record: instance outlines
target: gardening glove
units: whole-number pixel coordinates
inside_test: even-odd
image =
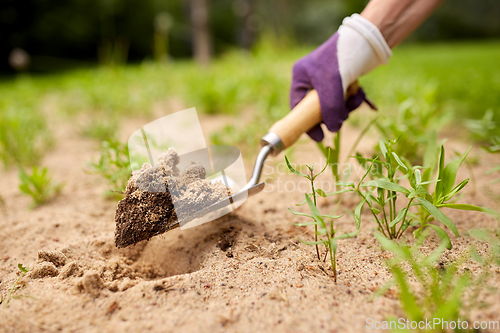
[[[346,99],[346,93],[350,85],[356,82],[359,77],[371,71],[381,64],[386,64],[392,53],[383,36],[376,26],[358,14],[354,14],[350,17],[345,18],[338,31],[324,43],[308,55],[296,62],[293,68],[293,77],[290,95],[290,102],[292,110],[305,96],[309,90],[314,89],[318,92],[323,122],[329,131],[335,132],[339,130],[351,111],[357,108],[365,100],[373,110],[377,108],[366,97],[364,91],[360,88]],[[306,133],[315,141],[322,141],[324,134],[319,124]]]

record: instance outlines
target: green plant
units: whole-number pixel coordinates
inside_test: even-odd
[[[463,320],[460,311],[463,305],[465,291],[472,283],[471,273],[458,271],[467,258],[464,254],[458,259],[442,267],[436,265],[448,245],[444,242],[430,254],[424,254],[420,250],[428,234],[427,232],[420,235],[412,246],[408,246],[405,241],[400,244],[388,239],[380,233],[374,234],[384,250],[392,252],[395,256],[387,261],[386,263],[393,277],[391,281],[378,291],[379,295],[385,293],[391,286],[396,285],[399,290],[399,298],[402,308],[410,321],[422,322],[428,319],[438,318],[443,321],[454,321]],[[414,280],[416,284],[410,283]]]
[[[380,233],[374,234],[384,250],[392,252],[394,256],[386,261],[393,278],[377,292],[377,296],[383,294],[394,285],[398,287],[399,300],[402,308],[409,320],[417,322],[424,322],[429,319],[433,324],[439,320],[430,330],[420,329],[421,332],[437,332],[446,331],[444,321],[456,323],[460,320],[467,320],[471,310],[480,306],[478,299],[480,292],[485,290],[488,280],[491,275],[490,265],[500,265],[500,246],[499,235],[483,230],[473,230],[469,232],[470,235],[484,242],[489,244],[489,251],[481,256],[474,246],[460,254],[458,258],[446,263],[443,254],[446,250],[447,244],[443,242],[429,254],[421,250],[429,234],[429,229],[418,236],[415,243],[410,246],[405,242],[398,243],[388,239]],[[466,268],[461,268],[470,258],[482,266],[479,274],[474,275]],[[395,327],[399,322],[393,322]]]
[[[385,143],[379,138],[379,145],[382,156],[369,159],[357,155],[358,161],[365,167],[366,171],[356,186],[354,182],[340,183],[343,187],[342,192],[356,192],[361,198],[360,202],[354,212],[355,223],[360,223],[362,207],[366,204],[376,221],[380,232],[390,239],[398,239],[409,226],[418,227],[414,234],[418,237],[426,228],[432,228],[445,243],[451,249],[451,242],[446,232],[440,226],[429,223],[435,219],[439,220],[458,237],[458,230],[452,221],[440,209],[445,207],[455,209],[481,211],[495,214],[490,210],[485,208],[467,204],[458,204],[448,202],[466,186],[469,180],[465,180],[454,187],[458,169],[466,157],[469,150],[460,158],[445,165],[444,159],[445,155],[444,146],[439,151],[439,155],[427,157],[425,161],[431,161],[427,167],[417,166],[413,167],[399,156],[393,148],[398,141],[393,139]],[[403,179],[407,179],[410,184],[406,187],[400,184]],[[435,180],[431,180],[434,174],[437,168],[437,175]],[[434,190],[432,196],[429,191],[433,184]],[[398,199],[406,198],[402,205]],[[372,180],[364,181],[369,174]],[[433,164],[437,159],[437,166]]]
[[[420,177],[419,167],[412,167],[415,171],[410,179],[411,183],[416,185],[420,182],[422,188],[417,195],[416,198],[419,202],[417,215],[410,214],[415,218],[419,220],[420,228],[414,232],[417,234],[422,233],[425,228],[429,226],[433,228],[443,241],[449,242],[449,248],[451,248],[451,243],[448,236],[441,228],[429,223],[435,218],[444,224],[458,236],[458,231],[452,221],[440,210],[443,208],[484,212],[495,216],[499,215],[494,211],[487,208],[469,204],[456,203],[455,196],[460,193],[469,182],[468,178],[462,181],[455,187],[456,178],[460,167],[467,157],[472,147],[471,147],[460,157],[451,161],[445,165],[445,150],[442,145],[434,157],[428,157],[431,164],[422,166],[423,172]],[[436,176],[435,182],[431,180],[435,172]],[[431,163],[437,160],[436,167]]]
[[[48,175],[48,168],[44,167],[40,172],[37,166],[33,166],[31,175],[26,173],[23,168],[19,168],[19,178],[21,182],[19,188],[22,193],[29,195],[33,198],[35,206],[45,203],[59,194],[64,184],[58,183],[52,180],[52,177]]]
[[[315,174],[314,171],[314,163],[312,166],[306,165],[309,171],[308,175],[301,173],[293,168],[286,154],[285,159],[288,169],[295,174],[305,178],[310,182],[312,193],[305,193],[305,199],[300,205],[307,203],[311,214],[303,213],[289,209],[292,214],[307,217],[313,220],[312,222],[300,223],[295,224],[298,226],[305,226],[314,225],[315,229],[315,241],[311,242],[299,240],[305,244],[315,245],[318,260],[321,260],[318,245],[323,244],[326,250],[324,261],[329,253],[331,266],[334,273],[334,280],[337,281],[336,257],[337,245],[337,240],[342,239],[355,237],[359,232],[359,224],[354,232],[337,235],[338,231],[334,226],[334,220],[341,217],[332,215],[321,215],[317,206],[317,195],[324,197],[328,195],[321,189],[316,189],[314,185],[314,180],[325,171],[329,164],[331,154],[327,153],[327,162],[321,171]]]
[[[119,199],[123,197],[123,191],[125,190],[128,180],[130,177],[130,163],[129,158],[128,145],[114,140],[110,140],[106,141],[103,141],[101,147],[101,154],[99,160],[95,163],[90,163],[88,172],[99,175],[106,179],[111,189],[107,193],[107,195],[111,195]]]
[[[6,309],[9,302],[12,297],[12,295],[16,289],[17,286],[20,280],[28,273],[29,269],[28,267],[23,267],[23,265],[22,264],[18,264],[18,267],[21,272],[20,276],[17,278],[9,292],[5,300],[5,304],[4,306]],[[0,303],[1,305],[1,301]]]
[[[486,142],[493,138],[498,131],[499,130],[498,125],[494,119],[494,113],[492,109],[488,109],[485,113],[481,119],[476,120],[468,119],[465,124],[468,129],[472,132],[475,140],[480,141]]]
[[[342,180],[340,177],[340,172],[339,168],[340,164],[341,144],[341,130],[337,131],[339,132],[333,134],[333,143],[332,147],[325,146],[322,142],[318,142],[318,147],[325,157],[328,158],[328,154],[330,154],[330,164],[332,173],[334,180],[335,185]],[[368,132],[372,125],[376,123],[377,117],[369,121],[369,122],[363,129],[351,147],[348,156],[352,154],[356,149],[359,143],[366,133]]]

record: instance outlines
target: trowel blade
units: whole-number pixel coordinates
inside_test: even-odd
[[[245,201],[247,197],[251,196],[260,192],[264,189],[266,183],[262,182],[255,185],[245,190],[239,192],[207,207],[199,211],[192,215],[177,222],[177,226],[182,225],[197,218],[204,216],[204,215],[212,213],[225,208],[241,200]]]

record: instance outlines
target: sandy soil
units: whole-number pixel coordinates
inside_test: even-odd
[[[1,173],[2,195],[6,201],[8,217],[0,215],[0,293],[4,298],[18,275],[17,263],[30,267],[32,272],[21,280],[21,287],[7,308],[0,308],[0,332],[217,332],[221,331],[240,332],[364,332],[367,318],[384,321],[389,315],[402,316],[395,290],[382,297],[373,298],[374,291],[391,278],[383,263],[388,254],[381,251],[373,236],[374,225],[365,211],[361,232],[356,238],[339,242],[338,262],[339,278],[335,285],[328,265],[316,260],[314,247],[303,245],[297,238],[313,239],[311,229],[292,226],[301,219],[290,214],[286,209],[303,200],[303,194],[298,191],[279,190],[279,184],[296,187],[300,179],[295,176],[273,174],[265,191],[251,198],[237,211],[220,219],[192,229],[176,230],[126,249],[117,249],[114,245],[114,217],[116,202],[103,199],[102,194],[106,187],[101,178],[83,172],[85,164],[97,156],[97,143],[78,136],[73,130],[58,133],[58,146],[45,157],[44,164],[54,173],[57,180],[67,182],[62,194],[49,204],[30,210],[30,198],[19,194],[17,172],[13,170]],[[461,201],[499,209],[500,185],[489,185],[490,179],[483,174],[494,164],[500,163],[499,158],[475,149],[472,153],[480,159],[474,168],[477,192],[471,184]],[[447,211],[462,233],[472,227],[496,228],[497,222],[486,214]],[[489,305],[471,314],[474,320],[500,320],[500,301],[497,295],[484,296]],[[299,162],[321,162],[321,157],[312,143],[304,139],[293,151],[293,160]],[[343,231],[354,231],[352,212],[356,204],[354,198],[346,197],[340,210],[345,214],[336,225]],[[463,235],[460,239],[452,238],[455,248],[445,254],[449,258],[455,258],[472,243],[478,243]],[[348,150],[358,130],[347,127],[344,131],[344,153]],[[336,203],[331,199],[323,199],[319,205],[327,213]],[[362,151],[369,152],[374,143],[367,138],[362,145]],[[500,270],[495,270],[491,284],[500,286]],[[449,141],[448,146],[463,151],[467,145]],[[463,167],[459,179],[468,178],[468,171]],[[274,166],[283,160],[281,156],[268,164]],[[211,127],[214,119],[203,119],[203,123]],[[468,263],[472,270],[478,270],[472,263]]]

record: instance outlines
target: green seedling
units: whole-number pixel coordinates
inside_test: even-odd
[[[34,166],[31,174],[27,174],[21,167],[19,170],[19,177],[21,184],[18,186],[22,193],[26,194],[32,197],[34,202],[34,207],[45,203],[59,194],[64,185],[64,184],[53,181],[52,177],[49,176],[47,167],[44,167],[40,172],[38,167]]]
[[[489,109],[484,114],[483,118],[476,120],[468,119],[465,124],[468,129],[473,133],[473,138],[478,141],[487,142],[499,132],[498,125],[494,119],[494,114],[493,110]]]
[[[472,274],[467,271],[463,272],[459,270],[460,266],[467,261],[468,257],[465,253],[456,260],[445,265],[442,261],[438,264],[447,246],[446,242],[442,242],[430,255],[420,251],[429,233],[427,232],[420,234],[413,246],[408,246],[405,241],[400,244],[387,238],[381,233],[374,234],[384,250],[392,252],[395,256],[385,262],[394,278],[376,293],[383,294],[394,285],[398,287],[401,306],[409,320],[419,322],[436,318],[445,321],[454,321],[463,320],[461,310],[464,305],[464,297],[466,292],[473,284]],[[416,283],[411,283],[414,277]]]
[[[378,225],[379,231],[389,239],[399,239],[409,226],[418,227],[414,235],[418,237],[426,228],[432,228],[451,250],[451,242],[446,231],[437,225],[430,223],[435,219],[441,222],[458,237],[459,233],[455,225],[440,209],[445,208],[479,211],[495,214],[492,210],[468,204],[458,204],[450,201],[468,184],[469,178],[454,186],[459,167],[465,159],[470,149],[460,158],[445,165],[444,159],[445,155],[444,147],[440,146],[439,155],[432,157],[427,157],[425,161],[436,161],[436,165],[430,162],[428,167],[412,166],[399,156],[393,148],[398,140],[391,140],[385,143],[379,138],[379,148],[382,153],[382,158],[377,157],[370,159],[363,158],[358,154],[357,159],[367,170],[357,185],[353,182],[341,183],[344,188],[341,192],[355,192],[360,196],[361,200],[354,212],[355,221],[359,225],[361,218],[361,213],[363,206],[367,205]],[[410,186],[404,186],[399,183],[404,179],[408,180]],[[435,180],[431,180],[436,171],[437,175]],[[365,181],[369,174],[372,179]],[[430,191],[431,186],[434,187],[434,191]],[[399,198],[406,198],[403,202]]]
[[[130,174],[130,165],[128,148],[127,144],[123,144],[114,140],[109,140],[107,141],[103,141],[101,147],[101,154],[99,160],[95,163],[91,163],[88,172],[99,175],[106,179],[110,187],[109,191],[105,194],[115,197],[116,199],[120,199],[124,196],[122,194],[126,187]]]
[[[410,183],[418,188],[419,182],[422,189],[418,191],[416,198],[418,202],[418,211],[416,215],[410,215],[418,219],[420,227],[415,233],[422,233],[425,228],[432,227],[443,241],[449,242],[449,238],[445,232],[440,227],[430,224],[434,219],[439,220],[458,236],[458,231],[453,223],[440,209],[445,208],[484,212],[495,216],[499,215],[494,211],[487,208],[473,205],[456,203],[456,197],[465,187],[468,183],[470,179],[465,179],[455,186],[457,174],[460,167],[464,162],[468,155],[472,147],[471,147],[460,157],[451,161],[445,165],[445,151],[444,146],[440,146],[439,153],[434,158],[430,158],[431,161],[438,160],[437,165],[424,165],[424,167],[414,167],[410,169],[415,171],[409,175]],[[436,179],[432,181],[433,173],[436,173]],[[421,168],[423,173],[418,172]],[[451,248],[451,241],[448,246]]]
[[[339,168],[340,164],[341,144],[341,130],[337,131],[339,132],[333,134],[333,143],[332,147],[324,146],[323,142],[318,142],[318,147],[325,157],[326,159],[330,154],[330,163],[331,169],[335,184],[343,180],[340,176],[340,172]],[[376,123],[377,119],[378,118],[374,118],[365,126],[355,141],[350,150],[348,155],[351,155],[356,149],[361,140],[364,136],[368,132],[372,125]]]
[[[23,265],[22,264],[18,264],[18,267],[21,272],[20,276],[17,278],[14,284],[10,290],[5,300],[5,304],[4,307],[7,308],[7,306],[14,292],[15,291],[20,280],[28,273],[29,269],[28,267],[23,267]],[[0,303],[1,305],[1,301]]]
[[[342,216],[326,215],[321,215],[317,205],[317,196],[325,197],[328,195],[321,189],[316,189],[314,185],[314,180],[325,171],[329,164],[331,154],[327,153],[327,162],[322,170],[315,174],[314,171],[314,163],[312,166],[306,165],[310,174],[304,174],[293,168],[287,156],[285,158],[288,169],[295,174],[305,178],[310,181],[311,189],[311,193],[305,193],[305,199],[300,205],[307,203],[310,211],[310,214],[300,212],[289,209],[292,214],[310,218],[313,222],[297,223],[296,226],[305,226],[314,225],[315,231],[315,241],[311,242],[300,240],[303,244],[315,245],[318,260],[321,260],[318,245],[323,244],[326,250],[324,261],[329,253],[331,266],[334,273],[334,281],[337,282],[336,256],[337,246],[337,240],[342,239],[355,237],[359,232],[359,228],[354,232],[338,235],[338,230],[335,229],[334,220]]]
[[[327,163],[330,163],[332,174],[334,179],[334,183],[336,184],[341,181],[339,173],[340,146],[341,140],[341,131],[339,130],[338,132],[333,134],[333,146],[331,147],[324,146],[322,142],[318,142],[318,146],[321,151],[327,160]]]

